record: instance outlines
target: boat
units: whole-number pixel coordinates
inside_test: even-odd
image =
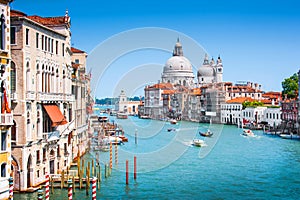
[[[177,124],[177,120],[175,119],[171,119],[170,122],[172,124]]]
[[[128,142],[128,138],[123,135],[119,135],[118,137],[123,141],[121,142]]]
[[[123,144],[123,142],[121,138],[117,136],[109,136],[108,138],[110,143],[111,142],[113,144],[117,144],[118,145]]]
[[[300,135],[294,134],[280,134],[280,137],[284,139],[300,139]]]
[[[140,116],[141,119],[150,119],[150,116],[144,115]]]
[[[199,147],[205,146],[205,144],[204,140],[198,139],[194,139],[193,141],[193,145]]]
[[[244,129],[242,135],[244,136],[255,137],[255,134],[249,129]]]
[[[200,135],[206,137],[210,137],[214,134],[209,130],[206,132],[199,132]]]
[[[168,132],[175,131],[177,130],[173,128],[168,128],[167,130]]]
[[[127,119],[128,117],[129,116],[125,113],[117,113],[117,118],[120,119]]]
[[[107,116],[99,116],[98,119],[99,122],[108,122],[108,120],[109,120]]]

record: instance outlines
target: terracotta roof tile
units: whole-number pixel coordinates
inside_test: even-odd
[[[85,53],[85,51],[80,50],[74,47],[71,47],[72,54],[73,53]]]
[[[10,12],[10,16],[13,17],[25,17],[28,16],[24,13],[20,11],[15,10],[11,10]]]
[[[239,97],[226,101],[226,103],[243,103],[247,101],[250,102],[255,101],[255,100],[249,97]]]
[[[42,17],[35,15],[34,16],[30,16],[26,17],[34,21],[46,26],[57,25],[62,25],[67,23],[66,18],[65,20],[65,16],[55,17]]]

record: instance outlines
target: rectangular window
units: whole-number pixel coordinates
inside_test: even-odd
[[[51,39],[51,53],[53,53],[53,45],[54,41],[55,40]]]
[[[64,53],[65,49],[65,45],[66,44],[62,43],[62,56],[66,55]]]
[[[11,44],[16,44],[16,27],[11,27],[11,31],[10,29],[11,33],[10,31],[11,38],[10,36],[11,40]]]
[[[57,157],[60,157],[60,145],[58,145],[57,148]]]
[[[26,28],[26,38],[25,36],[26,40],[25,38],[26,45],[29,45],[29,30],[30,29]]]
[[[56,55],[58,55],[58,41],[56,41]]]
[[[45,35],[45,51],[47,51],[47,43],[48,39]]]
[[[42,50],[44,50],[44,35],[42,35],[42,43],[41,41],[42,45]]]
[[[48,51],[51,52],[51,40],[52,39],[48,38]]]
[[[43,161],[46,161],[46,148],[43,148]]]
[[[64,143],[64,154],[67,154],[67,143]]]
[[[39,33],[36,33],[36,48],[39,48]]]
[[[37,150],[36,153],[36,159],[38,165],[40,162],[40,150]]]
[[[75,63],[78,64],[79,64],[79,59],[75,59]]]
[[[6,131],[2,131],[1,134],[1,151],[6,151],[7,147],[7,132]]]

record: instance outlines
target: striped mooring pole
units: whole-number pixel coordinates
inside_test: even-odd
[[[112,153],[112,142],[110,142],[110,166],[109,166],[111,170],[112,168],[112,156],[113,158]]]
[[[47,173],[45,177],[46,178],[45,189],[45,200],[49,200],[50,196],[49,195],[49,190],[50,192],[49,187],[49,174]]]
[[[97,181],[96,177],[93,177],[92,182],[92,200],[96,200],[96,179]]]
[[[12,200],[13,200],[13,179],[11,176],[9,179],[9,199]]]
[[[68,181],[68,200],[72,200],[72,181],[70,178]]]

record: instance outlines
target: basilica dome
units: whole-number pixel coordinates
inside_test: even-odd
[[[166,73],[164,72],[181,71],[192,71],[192,66],[190,62],[186,57],[182,56],[174,56],[170,58],[169,58],[166,63],[163,72]]]

